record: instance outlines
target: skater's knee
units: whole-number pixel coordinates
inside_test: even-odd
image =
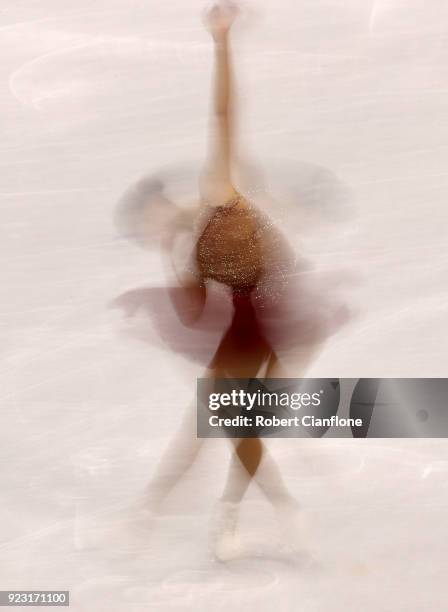
[[[237,443],[236,452],[241,462],[251,477],[254,475],[260,463],[263,451],[263,447],[261,441],[257,438],[246,438]]]

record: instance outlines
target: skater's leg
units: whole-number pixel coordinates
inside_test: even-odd
[[[145,493],[145,502],[153,511],[158,510],[164,500],[172,490],[182,479],[194,462],[202,446],[204,439],[197,438],[196,425],[196,405],[194,401],[188,408],[181,425],[175,435],[170,441],[159,462],[154,475],[149,484]]]
[[[261,442],[258,438],[246,438],[241,440],[234,440],[235,448],[230,463],[226,482],[221,500],[235,504],[241,501],[256,473],[263,455],[263,446]]]

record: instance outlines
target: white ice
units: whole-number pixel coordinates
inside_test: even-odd
[[[212,507],[222,488],[229,453],[223,441],[211,441],[198,464],[168,502],[167,514],[132,548],[130,534],[107,538],[99,545],[89,545],[86,526],[99,512],[130,504],[147,481],[192,394],[192,382],[202,369],[169,351],[150,331],[147,344],[130,337],[122,312],[108,306],[122,291],[144,285],[164,285],[164,272],[157,253],[141,250],[119,237],[112,222],[116,202],[130,185],[155,169],[180,165],[201,157],[206,144],[211,44],[200,23],[200,1],[102,0],[3,0],[0,11],[1,213],[1,252],[3,264],[1,327],[0,589],[70,589],[73,611],[267,610],[317,612],[441,612],[446,609],[447,505],[448,444],[443,440],[276,440],[270,445],[292,489],[313,521],[313,561],[288,558],[270,544],[272,516],[255,492],[250,494],[241,526],[248,546],[242,560],[220,564],[209,549],[207,530]],[[246,153],[266,168],[306,163],[330,169],[351,190],[353,210],[348,220],[309,246],[319,266],[346,266],[359,281],[349,291],[358,317],[329,342],[310,370],[310,376],[445,377],[448,335],[447,306],[448,76],[448,4],[443,0],[262,0],[252,4],[234,44],[241,100],[240,130]]]

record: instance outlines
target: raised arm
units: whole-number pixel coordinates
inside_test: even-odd
[[[208,159],[200,179],[200,191],[203,202],[215,206],[224,204],[235,197],[236,193],[232,183],[231,174],[231,166],[233,150],[233,116],[234,109],[233,82],[229,36],[229,32],[238,12],[235,5],[228,3],[221,3],[214,6],[206,15],[206,23],[214,41],[215,53],[215,66],[212,115],[210,134]]]

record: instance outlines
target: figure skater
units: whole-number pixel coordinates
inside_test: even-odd
[[[219,3],[206,12],[205,22],[214,42],[215,62],[212,123],[209,153],[205,167],[199,179],[199,204],[188,213],[169,202],[160,182],[151,182],[153,219],[159,214],[169,218],[159,236],[165,253],[172,254],[177,235],[188,228],[193,232],[192,252],[185,270],[176,272],[179,286],[170,290],[173,303],[183,324],[193,326],[201,319],[207,299],[220,287],[233,303],[231,320],[203,376],[215,379],[226,378],[282,377],[286,375],[274,346],[285,347],[285,343],[296,344],[294,376],[302,376],[331,327],[336,327],[344,317],[339,312],[327,323],[291,318],[291,309],[301,308],[295,301],[291,306],[290,293],[294,282],[304,265],[269,219],[257,209],[252,201],[237,189],[233,177],[235,158],[234,115],[235,106],[229,34],[238,13],[237,7],[229,3]],[[241,554],[237,526],[240,505],[251,482],[255,481],[275,510],[286,541],[297,549],[304,546],[304,534],[299,506],[286,487],[279,469],[260,438],[232,439],[232,458],[225,487],[216,511],[215,524],[215,552],[220,559],[229,559]],[[143,505],[151,513],[157,512],[168,494],[192,465],[203,442],[196,437],[196,412],[192,405],[179,431],[168,447],[145,494]],[[127,294],[121,303],[135,309],[135,295]]]

